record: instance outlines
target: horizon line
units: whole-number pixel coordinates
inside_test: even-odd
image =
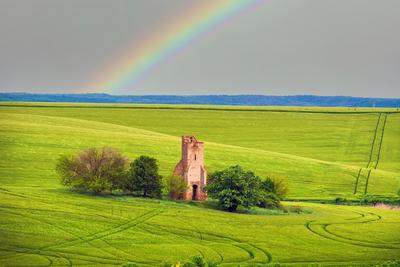
[[[167,96],[182,97],[196,97],[219,96],[235,97],[246,96],[254,96],[277,97],[295,97],[302,96],[325,97],[341,97],[354,98],[377,99],[393,99],[400,100],[400,95],[399,97],[367,96],[341,95],[329,95],[307,94],[283,94],[279,95],[275,94],[258,94],[260,93],[248,94],[125,94],[118,94],[95,92],[90,92],[70,93],[72,92],[64,93],[58,93],[38,92],[16,91],[12,91],[8,92],[0,92],[0,94],[15,94],[38,95],[105,95],[115,97],[145,97],[152,96],[157,97],[162,96],[169,97]]]

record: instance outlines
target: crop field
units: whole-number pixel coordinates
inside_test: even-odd
[[[311,203],[310,200],[332,200],[338,197],[357,199],[367,194],[389,198],[398,196],[400,188],[400,113],[395,109],[301,108],[276,108],[145,105],[115,105],[3,103],[0,108],[0,266],[35,266],[120,265],[130,261],[140,266],[158,266],[165,261],[183,261],[191,256],[201,255],[210,260],[228,266],[275,263],[286,265],[307,266],[313,263],[325,266],[365,266],[382,261],[400,258],[400,210],[357,206],[345,206]],[[255,171],[261,178],[269,175],[283,177],[289,188],[288,201],[283,204],[287,207],[301,207],[304,211],[298,214],[259,210],[251,214],[222,212],[190,203],[146,199],[123,196],[96,196],[75,193],[61,186],[54,169],[59,156],[73,153],[88,147],[113,146],[132,159],[142,155],[149,155],[158,159],[162,176],[168,176],[180,158],[180,137],[184,134],[193,134],[205,143],[205,161],[209,172],[237,164]]]

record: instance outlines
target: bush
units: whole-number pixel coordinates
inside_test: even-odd
[[[269,177],[268,176],[265,180],[260,183],[260,187],[259,200],[257,204],[257,206],[264,208],[279,208],[280,206],[280,200],[282,200],[286,195],[287,191],[288,191],[286,186],[282,179],[273,179]]]
[[[338,205],[343,204],[349,203],[348,202],[346,198],[344,198],[338,197],[334,199],[334,203]]]
[[[141,156],[130,164],[130,168],[126,177],[125,184],[125,189],[132,192],[142,195],[144,197],[161,197],[162,185],[162,176],[158,174],[158,167],[156,159],[146,156]]]
[[[258,207],[265,208],[278,208],[282,205],[280,205],[280,201],[276,194],[269,192],[261,191],[257,205]]]
[[[206,261],[203,257],[199,256],[192,256],[189,261],[186,262],[181,266],[186,267],[217,267],[218,265],[218,264],[208,261]]]
[[[283,200],[286,196],[288,192],[288,189],[286,184],[282,178],[278,177],[274,178],[268,177],[261,183],[261,189],[264,191],[268,192],[273,193],[277,196],[279,200]]]
[[[57,161],[56,170],[60,176],[62,184],[80,190],[90,190],[96,193],[100,193],[106,191],[112,192],[113,189],[120,188],[126,169],[128,160],[116,150],[112,148],[104,147],[100,149],[94,148],[89,148],[74,156],[63,156]]]
[[[268,263],[264,266],[267,267],[282,267],[284,266],[278,263]]]
[[[284,178],[279,177],[276,177],[271,180],[274,182],[275,188],[275,192],[274,192],[278,197],[281,201],[282,200],[287,196],[289,190],[287,186],[287,185],[283,179]]]
[[[169,177],[167,183],[167,188],[169,195],[171,199],[181,199],[183,198],[183,194],[186,192],[188,187],[186,182],[184,178],[180,176],[175,176],[173,175]]]
[[[387,261],[377,264],[376,264],[372,266],[379,267],[400,267],[400,260],[389,260],[391,261]]]
[[[359,201],[359,204],[362,205],[375,205],[381,203],[391,205],[400,205],[400,198],[387,198],[374,196],[368,195],[367,196],[363,196],[365,197]]]
[[[297,205],[295,206],[291,206],[287,208],[287,211],[291,213],[295,213],[299,214],[303,212],[303,210],[301,206],[297,206]]]
[[[209,175],[209,183],[206,187],[206,190],[211,197],[217,199],[219,207],[220,207],[231,212],[236,211],[239,206],[246,208],[256,205],[259,199],[260,178],[250,171],[245,171],[238,165],[227,168],[227,169],[215,172]]]
[[[166,262],[162,263],[161,266],[164,267],[218,267],[219,265],[211,261],[206,261],[203,257],[199,256],[193,256],[187,261],[182,264],[179,262],[172,263]]]

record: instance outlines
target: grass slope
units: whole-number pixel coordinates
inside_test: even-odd
[[[199,208],[177,203],[126,198],[108,198],[80,195],[60,190],[49,190],[38,192],[32,190],[21,192],[15,189],[8,191],[2,189],[0,193],[2,201],[0,231],[1,235],[0,254],[0,265],[8,266],[79,265],[117,265],[128,261],[153,267],[163,261],[182,260],[194,255],[203,255],[208,259],[229,266],[241,264],[276,262],[301,265],[315,262],[327,265],[366,265],[377,261],[396,258],[400,252],[399,233],[399,212],[360,207],[340,207],[328,205],[298,203],[313,212],[309,214],[264,216],[260,215],[232,214]]]
[[[159,159],[162,174],[168,175],[180,157],[179,126],[192,131],[206,141],[206,161],[210,171],[238,163],[254,170],[261,176],[273,173],[283,176],[290,186],[290,198],[331,199],[337,196],[354,197],[355,182],[361,167],[358,196],[366,185],[366,173],[371,172],[368,183],[368,193],[394,197],[399,187],[398,153],[398,114],[389,114],[384,128],[382,122],[376,127],[379,115],[372,113],[349,114],[323,113],[220,111],[216,110],[103,109],[0,107],[0,151],[4,156],[0,157],[0,266],[27,266],[118,265],[128,261],[147,266],[154,266],[165,260],[182,260],[194,255],[203,255],[208,259],[228,265],[275,262],[298,265],[305,265],[315,262],[325,265],[366,265],[380,260],[393,259],[400,255],[400,212],[366,207],[347,207],[306,203],[286,204],[302,206],[311,213],[267,216],[263,215],[233,214],[196,207],[188,204],[123,197],[98,197],[73,193],[61,187],[54,172],[54,164],[59,155],[74,152],[84,147],[109,145],[117,148],[132,158],[142,154],[154,156]],[[331,159],[319,151],[324,149],[336,154],[341,160]],[[322,138],[315,138],[326,131],[336,132],[327,134],[325,147]],[[377,168],[367,166],[372,149],[372,163],[378,161]],[[296,131],[291,128],[299,128],[299,136],[290,138]],[[359,156],[343,151],[359,150]],[[248,130],[251,121],[254,131]]]
[[[179,137],[172,136],[135,128],[85,120],[46,116],[21,114],[3,113],[1,120],[3,130],[1,134],[1,149],[7,149],[8,156],[0,159],[1,172],[3,179],[3,185],[13,184],[17,182],[26,183],[28,179],[30,185],[53,187],[58,186],[54,167],[57,159],[60,155],[73,152],[89,146],[111,146],[119,149],[133,159],[142,154],[147,154],[158,158],[160,162],[161,173],[166,176],[170,174],[174,166],[180,157],[180,142]],[[210,171],[222,168],[239,163],[245,167],[253,170],[261,176],[271,175],[279,175],[285,177],[289,185],[291,198],[332,199],[337,196],[352,197],[357,174],[359,169],[354,166],[325,161],[258,149],[241,147],[207,142],[207,165]],[[388,196],[395,195],[399,186],[399,178],[396,173],[374,169],[371,173],[369,189],[371,193]],[[21,162],[26,163],[25,167],[21,169]]]

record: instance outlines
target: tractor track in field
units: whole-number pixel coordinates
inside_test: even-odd
[[[94,248],[99,249],[108,254],[112,256],[116,255],[104,249],[99,248],[90,243],[92,241],[98,240],[102,241],[114,249],[127,255],[128,256],[133,256],[126,252],[112,245],[108,242],[102,239],[111,235],[116,234],[131,228],[161,213],[163,211],[154,210],[150,211],[124,223],[118,225],[106,230],[83,237],[76,236],[76,235],[69,232],[62,228],[56,226],[56,225],[34,218],[30,218],[37,221],[40,223],[44,223],[49,225],[76,237],[78,237],[75,240],[68,241],[55,244],[38,248],[19,247],[20,249],[24,249],[24,251],[15,252],[20,254],[21,253],[42,255],[46,255],[52,257],[58,257],[53,255],[55,254],[71,263],[71,259],[61,256],[63,254],[72,255],[76,258],[77,255],[87,257],[100,259],[114,262],[117,261],[120,263],[126,261],[120,256],[118,260],[114,257],[101,257],[84,254],[80,253],[56,250],[53,248],[62,247],[68,247],[73,245],[77,245],[86,243]],[[150,262],[144,261],[138,261],[127,258],[125,259],[129,261],[142,264],[154,264],[153,260]],[[108,264],[110,263],[96,261],[88,260],[95,263]],[[14,212],[10,212],[10,213],[21,216],[26,216]],[[144,218],[145,216],[144,220],[139,220]]]
[[[103,264],[120,264],[124,262],[116,259],[105,258],[107,257],[95,256],[81,253],[73,252],[62,252],[58,253],[49,251],[40,251],[34,248],[25,247],[21,246],[12,246],[13,249],[6,249],[2,248],[2,250],[19,253],[20,254],[27,254],[32,255],[47,256],[55,258],[60,258],[64,259],[68,262],[69,266],[73,266],[72,260],[82,260],[94,263]],[[74,258],[69,257],[71,254]],[[19,251],[16,249],[20,249]]]
[[[365,168],[368,171],[367,175],[365,176],[366,180],[365,181],[365,185],[363,194],[366,195],[368,191],[368,187],[372,168],[373,169],[377,169],[379,162],[381,154],[382,147],[384,136],[385,129],[387,121],[388,114],[379,113],[378,119],[376,125],[369,155],[369,159]],[[364,168],[360,168],[356,178],[355,188],[353,194],[356,194],[359,186],[360,180],[362,176],[362,171]]]
[[[195,229],[195,231],[199,234],[200,240],[204,240],[203,239],[202,233],[197,226],[189,222],[187,224],[191,226],[191,227]]]
[[[101,247],[96,247],[93,243],[92,245],[91,241],[85,242],[81,237],[74,233],[68,231],[63,228],[44,220],[35,218],[26,214],[20,214],[15,212],[7,211],[6,212],[26,218],[24,217],[26,217],[32,220],[36,221],[40,223],[46,224],[70,235],[76,237],[74,238],[79,239],[83,241],[87,244],[96,249],[100,250],[105,253],[109,254],[111,257],[115,255]],[[43,247],[37,248],[38,250],[43,251],[50,246],[46,246],[48,247]],[[101,241],[109,245],[105,240],[99,239],[99,241]]]
[[[54,213],[52,214],[58,213],[68,215],[80,216],[84,216],[99,217],[108,220],[112,220],[112,219],[117,221],[117,219],[116,219],[102,215],[96,214],[84,213],[68,211],[56,210],[47,209],[29,208],[25,208],[8,205],[0,205],[0,209],[2,208],[6,209],[21,210],[29,212],[32,211],[43,212]]]
[[[170,231],[165,230],[162,232],[166,232],[172,235],[176,236],[181,239],[184,239],[197,246],[199,246],[199,244],[191,240],[194,239],[198,240],[197,239],[193,237],[184,236]],[[142,226],[138,226],[137,228],[147,233],[154,235],[165,235],[158,232],[154,231],[154,227],[150,230]],[[223,255],[213,248],[211,247],[207,247],[217,254],[220,258],[221,260],[218,262],[216,263],[222,263],[224,259]],[[199,248],[195,247],[193,248],[204,258],[206,258],[205,254]],[[158,229],[158,230],[162,231],[159,229]],[[203,239],[200,240],[203,241]]]
[[[366,177],[366,179],[364,191],[364,195],[366,195],[368,191],[368,187],[371,173],[371,169],[368,169],[368,173]]]
[[[385,243],[370,242],[368,241],[355,239],[343,236],[334,232],[329,230],[328,227],[332,225],[354,224],[369,223],[378,221],[382,219],[381,216],[371,212],[365,213],[361,213],[355,212],[361,215],[355,218],[344,219],[348,221],[367,218],[366,220],[359,221],[353,222],[343,222],[323,223],[319,223],[314,220],[309,221],[304,225],[309,231],[323,238],[334,241],[338,242],[357,246],[374,248],[389,249],[400,249],[400,246],[393,246],[399,243],[389,243],[385,242]],[[368,218],[368,214],[369,216],[373,216],[376,218]]]
[[[81,253],[72,252],[68,252],[57,249],[58,248],[73,246],[86,243],[97,249],[94,245],[89,243],[92,241],[99,240],[104,242],[109,246],[129,256],[131,256],[126,252],[113,246],[108,242],[101,239],[111,235],[116,234],[138,225],[155,216],[162,212],[156,212],[154,215],[155,209],[146,213],[127,222],[118,225],[103,231],[82,237],[77,236],[77,235],[46,221],[40,220],[31,216],[30,219],[49,225],[76,237],[76,239],[38,248],[18,247],[23,251],[13,251],[19,254],[24,253],[24,254],[43,255],[50,257],[61,258],[67,261],[71,266],[71,258],[61,255],[72,255],[74,258],[101,264],[110,264],[110,261],[114,262],[118,261],[119,262],[124,261],[122,257],[117,258],[104,256],[100,257]],[[270,262],[272,259],[271,255],[266,251],[258,247],[251,244],[224,236],[211,233],[207,233],[205,234],[220,239],[230,240],[232,242],[221,242],[224,244],[229,244],[247,252],[248,258],[241,261],[235,261],[225,262],[224,255],[211,247],[211,250],[215,252],[220,258],[220,262],[225,264],[247,262],[255,259],[254,252],[246,247],[248,246],[260,251],[266,256],[267,260],[260,261],[260,263]],[[200,232],[198,228],[192,225],[195,231],[187,230],[198,234],[199,238],[195,238],[191,235],[186,234],[182,236],[182,233],[178,233],[164,229],[160,229],[185,239],[196,244],[197,244],[190,239],[200,239],[200,240],[212,243],[214,241],[205,240],[202,232]],[[116,255],[104,249],[99,249],[114,257]],[[150,264],[153,262],[143,262],[126,259],[130,261],[145,264]],[[5,211],[20,216],[26,216],[16,212]],[[204,254],[200,249],[196,249],[204,258]],[[47,210],[36,209],[42,212]],[[143,220],[139,220],[144,217],[146,218]],[[51,210],[46,211],[51,212]]]
[[[208,242],[207,240],[204,240],[203,235],[199,228],[195,225],[191,223],[189,223],[187,224],[191,226],[191,227],[195,229],[195,230],[199,235],[201,242],[205,241]],[[207,247],[207,248],[212,250],[213,251],[220,257],[220,261],[216,262],[219,263],[223,263],[224,259],[223,253],[222,255],[218,250],[214,249],[211,245],[211,247]]]
[[[47,260],[48,262],[48,264],[46,265],[37,265],[40,266],[44,266],[48,267],[53,265],[54,261],[50,258],[53,257],[48,255],[48,254],[39,253],[25,252],[17,252],[20,254],[29,255],[38,256]],[[2,249],[2,250],[7,251],[14,252],[13,250]],[[68,265],[71,266],[73,265]]]
[[[349,221],[354,220],[356,220],[362,218],[366,218],[364,217],[368,214],[376,217],[375,219],[371,219],[366,221],[356,222],[354,223],[369,223],[379,221],[383,218],[379,215],[374,213],[369,212],[365,213],[353,212],[359,214],[360,216],[353,218],[345,219]],[[358,242],[364,242],[368,243],[370,242],[365,240],[355,239],[351,238],[342,236],[327,229],[328,226],[324,227],[327,232],[340,238],[346,239]],[[382,242],[382,244],[389,244],[389,245],[393,244],[395,245],[400,244],[400,242]],[[342,224],[351,224],[353,223],[342,222],[344,223],[339,223]]]
[[[228,264],[243,263],[248,262],[253,260],[257,260],[254,253],[251,249],[247,248],[250,247],[264,255],[266,259],[252,262],[253,263],[268,263],[272,261],[272,255],[264,249],[259,248],[259,247],[247,242],[222,235],[217,234],[208,232],[202,232],[203,241],[207,242],[214,243],[226,244],[234,246],[244,251],[248,254],[248,258],[238,261],[230,261],[228,262],[224,260],[221,264]],[[178,237],[186,236],[186,238],[198,240],[195,236],[186,232],[195,232],[188,229],[183,229],[175,227],[166,227],[156,224],[150,224],[146,223],[145,225],[157,228],[161,230],[161,231],[165,231],[175,235],[180,236]],[[213,240],[208,240],[206,237],[209,236],[215,239],[224,241],[220,242]],[[220,256],[224,259],[223,255]],[[170,229],[176,229],[174,231]],[[218,254],[220,253],[214,250]]]
[[[54,245],[46,248],[51,248],[54,252],[54,247],[68,247],[72,245],[77,245],[85,243],[89,241],[100,240],[104,241],[106,244],[118,251],[128,256],[133,256],[126,252],[112,245],[108,242],[102,239],[112,235],[123,232],[144,222],[162,213],[164,211],[155,209],[150,211],[124,223],[120,224],[116,226],[100,232],[92,234],[78,240],[66,242],[59,244]],[[125,259],[129,261],[137,263],[146,264],[150,264],[155,262],[139,261],[127,258]],[[65,253],[62,251],[57,250],[59,253]],[[119,257],[121,261],[125,260],[121,257]]]
[[[91,255],[77,252],[59,251],[58,252],[49,250],[39,250],[35,248],[26,247],[20,246],[10,246],[14,249],[7,249],[1,248],[1,250],[8,251],[20,254],[43,255],[55,258],[59,258],[64,259],[69,263],[69,266],[72,266],[72,260],[82,260],[98,264],[103,264],[108,265],[112,264],[115,265],[119,265],[127,261],[142,264],[153,266],[156,262],[154,261],[140,261],[128,259],[119,259],[100,256]]]
[[[95,216],[103,218],[107,220],[109,220],[112,218],[103,215],[97,214],[91,214],[87,213],[75,212],[56,210],[46,209],[28,208],[24,208],[11,206],[0,206],[0,207],[17,209],[31,211],[33,210],[36,211],[56,213],[61,213],[74,215],[91,216]],[[0,193],[10,195],[27,199],[31,199],[53,207],[55,206],[53,202],[48,202],[34,195],[24,195],[16,193],[12,193],[12,192],[6,189],[0,188]],[[76,206],[73,207],[76,209]]]
[[[67,246],[76,245],[103,238],[116,234],[129,229],[140,223],[142,223],[147,220],[160,214],[163,211],[159,211],[155,209],[125,222],[109,228],[105,230],[82,237],[77,239],[56,244],[45,247],[43,248],[65,247]]]
[[[129,256],[131,256],[126,252],[113,246],[108,242],[102,239],[109,235],[118,233],[128,229],[146,221],[146,220],[138,222],[133,225],[126,225],[132,222],[131,220],[127,222],[118,225],[110,229],[84,237],[77,237],[76,239],[69,241],[42,247],[40,249],[42,253],[46,251],[72,255],[80,255],[86,257],[97,257],[86,254],[78,254],[74,252],[65,252],[58,249],[59,248],[86,243],[90,244],[91,241],[100,240],[104,242],[109,246]],[[266,251],[254,245],[226,237],[208,233],[210,236],[214,235],[214,237],[231,240],[231,242],[235,242],[237,244],[222,242],[225,244],[231,244],[247,253],[248,257],[249,258],[242,261],[225,262],[224,256],[218,251],[211,248],[220,258],[222,263],[241,263],[253,260],[255,258],[254,254],[250,249],[243,246],[243,245],[251,247],[256,250],[261,251],[265,256],[267,260],[263,261],[260,261],[260,263],[270,262],[272,260],[272,256]],[[196,227],[192,226],[198,234],[200,240],[204,240],[203,234]],[[39,201],[49,205],[53,205],[52,204],[36,197],[32,197]],[[109,258],[104,256],[96,258],[106,260],[117,260],[114,258]],[[54,212],[50,210],[37,209],[37,211],[41,212],[45,211]],[[16,194],[11,194],[20,197],[28,198],[27,196]],[[134,219],[134,221],[138,220],[142,217],[148,215],[145,214]],[[136,263],[152,264],[148,262],[138,262]],[[198,250],[200,254],[204,256],[202,251]],[[112,254],[108,251],[103,251],[110,255]],[[170,231],[171,234],[180,235]],[[33,248],[27,248],[32,252]],[[62,213],[65,211],[55,211]],[[86,216],[88,214],[80,214]],[[118,228],[118,232],[114,230]],[[45,222],[38,221],[42,223],[47,223]],[[67,231],[68,234],[73,235]],[[159,215],[158,213],[153,216]],[[64,231],[66,229],[60,229]],[[190,238],[194,238],[191,235]],[[113,253],[112,256],[116,256]],[[130,260],[132,262],[136,261]]]
[[[7,213],[13,214],[21,217],[28,218],[31,220],[33,220],[43,224],[46,224],[70,235],[73,236],[78,239],[83,240],[81,237],[76,234],[66,230],[64,228],[60,227],[55,224],[48,222],[47,220],[39,219],[32,217],[32,215],[25,214],[21,214],[14,211],[10,211],[6,210]],[[86,243],[94,248],[98,249],[112,256],[113,256],[113,254],[101,248],[99,248],[95,246],[90,242],[86,242]],[[42,250],[43,248],[44,247],[40,247],[39,250]],[[0,208],[1,209],[5,210],[4,209],[4,208]],[[104,243],[104,240],[100,240],[103,241]]]
[[[377,157],[376,163],[374,167],[374,169],[376,169],[378,165],[380,158],[381,150],[384,136],[384,132],[386,125],[388,115],[386,113],[384,121],[382,128],[381,136],[379,146]]]
[[[68,262],[68,267],[72,267],[73,264],[72,263],[71,259],[63,256],[64,255],[58,254],[57,255],[58,257],[64,259]]]
[[[0,188],[0,193],[1,193],[5,194],[19,197],[23,198],[27,198],[29,197],[20,194],[14,193],[6,189],[2,188]]]
[[[371,173],[371,168],[360,168],[360,169],[357,176],[354,190],[353,195],[357,194],[357,190],[358,191],[362,190],[363,195],[367,194],[368,186]],[[364,185],[362,185],[362,181],[361,178],[364,177]],[[363,174],[363,170],[367,170],[367,174]],[[363,186],[364,188],[361,187]],[[359,188],[360,187],[362,188]]]
[[[57,254],[47,253],[49,252],[38,251],[38,250],[26,247],[18,246],[10,246],[10,248],[1,248],[1,250],[11,252],[16,254],[12,255],[12,257],[19,256],[19,254],[31,255],[40,257],[45,258],[50,261],[49,262],[50,264],[46,266],[50,266],[54,263],[52,259],[50,258],[63,259],[68,263],[67,265],[72,267],[72,263],[70,259],[61,255]],[[4,257],[1,259],[10,258],[8,257]]]
[[[147,226],[151,226],[152,229],[158,229],[158,230],[163,232],[164,233],[166,232],[179,238],[184,239],[190,242],[195,245],[199,245],[198,243],[199,239],[195,237],[195,235],[190,234],[194,231],[192,231],[188,229],[183,229],[175,227],[176,231],[172,231],[170,230],[171,226],[167,228],[162,226],[151,224],[146,224]],[[206,248],[211,248],[211,250],[215,252],[220,257],[221,261],[216,263],[222,264],[235,263],[241,263],[245,262],[254,258],[254,254],[250,251],[247,249],[237,245],[236,243],[226,242],[211,241],[203,238],[200,242],[207,242],[211,244],[219,243],[220,244],[235,246],[241,250],[244,250],[246,254],[250,255],[250,259],[246,259],[238,261],[234,261],[226,262],[224,256],[219,252],[211,246]],[[153,231],[143,228],[140,228],[150,233],[158,235],[160,233]],[[225,237],[222,238],[224,239],[228,239],[229,241],[229,238]],[[204,254],[197,249],[200,253],[204,255]],[[217,238],[221,239],[221,237]]]
[[[363,168],[360,168],[358,174],[356,178],[356,181],[354,190],[353,194],[356,194],[357,193],[357,189],[359,181],[360,176],[362,169]]]
[[[370,153],[369,160],[366,166],[366,168],[369,168],[370,165],[373,157],[373,153],[374,149],[379,126],[382,114],[380,112],[378,118],[376,125],[374,133],[374,135],[371,147]]]

